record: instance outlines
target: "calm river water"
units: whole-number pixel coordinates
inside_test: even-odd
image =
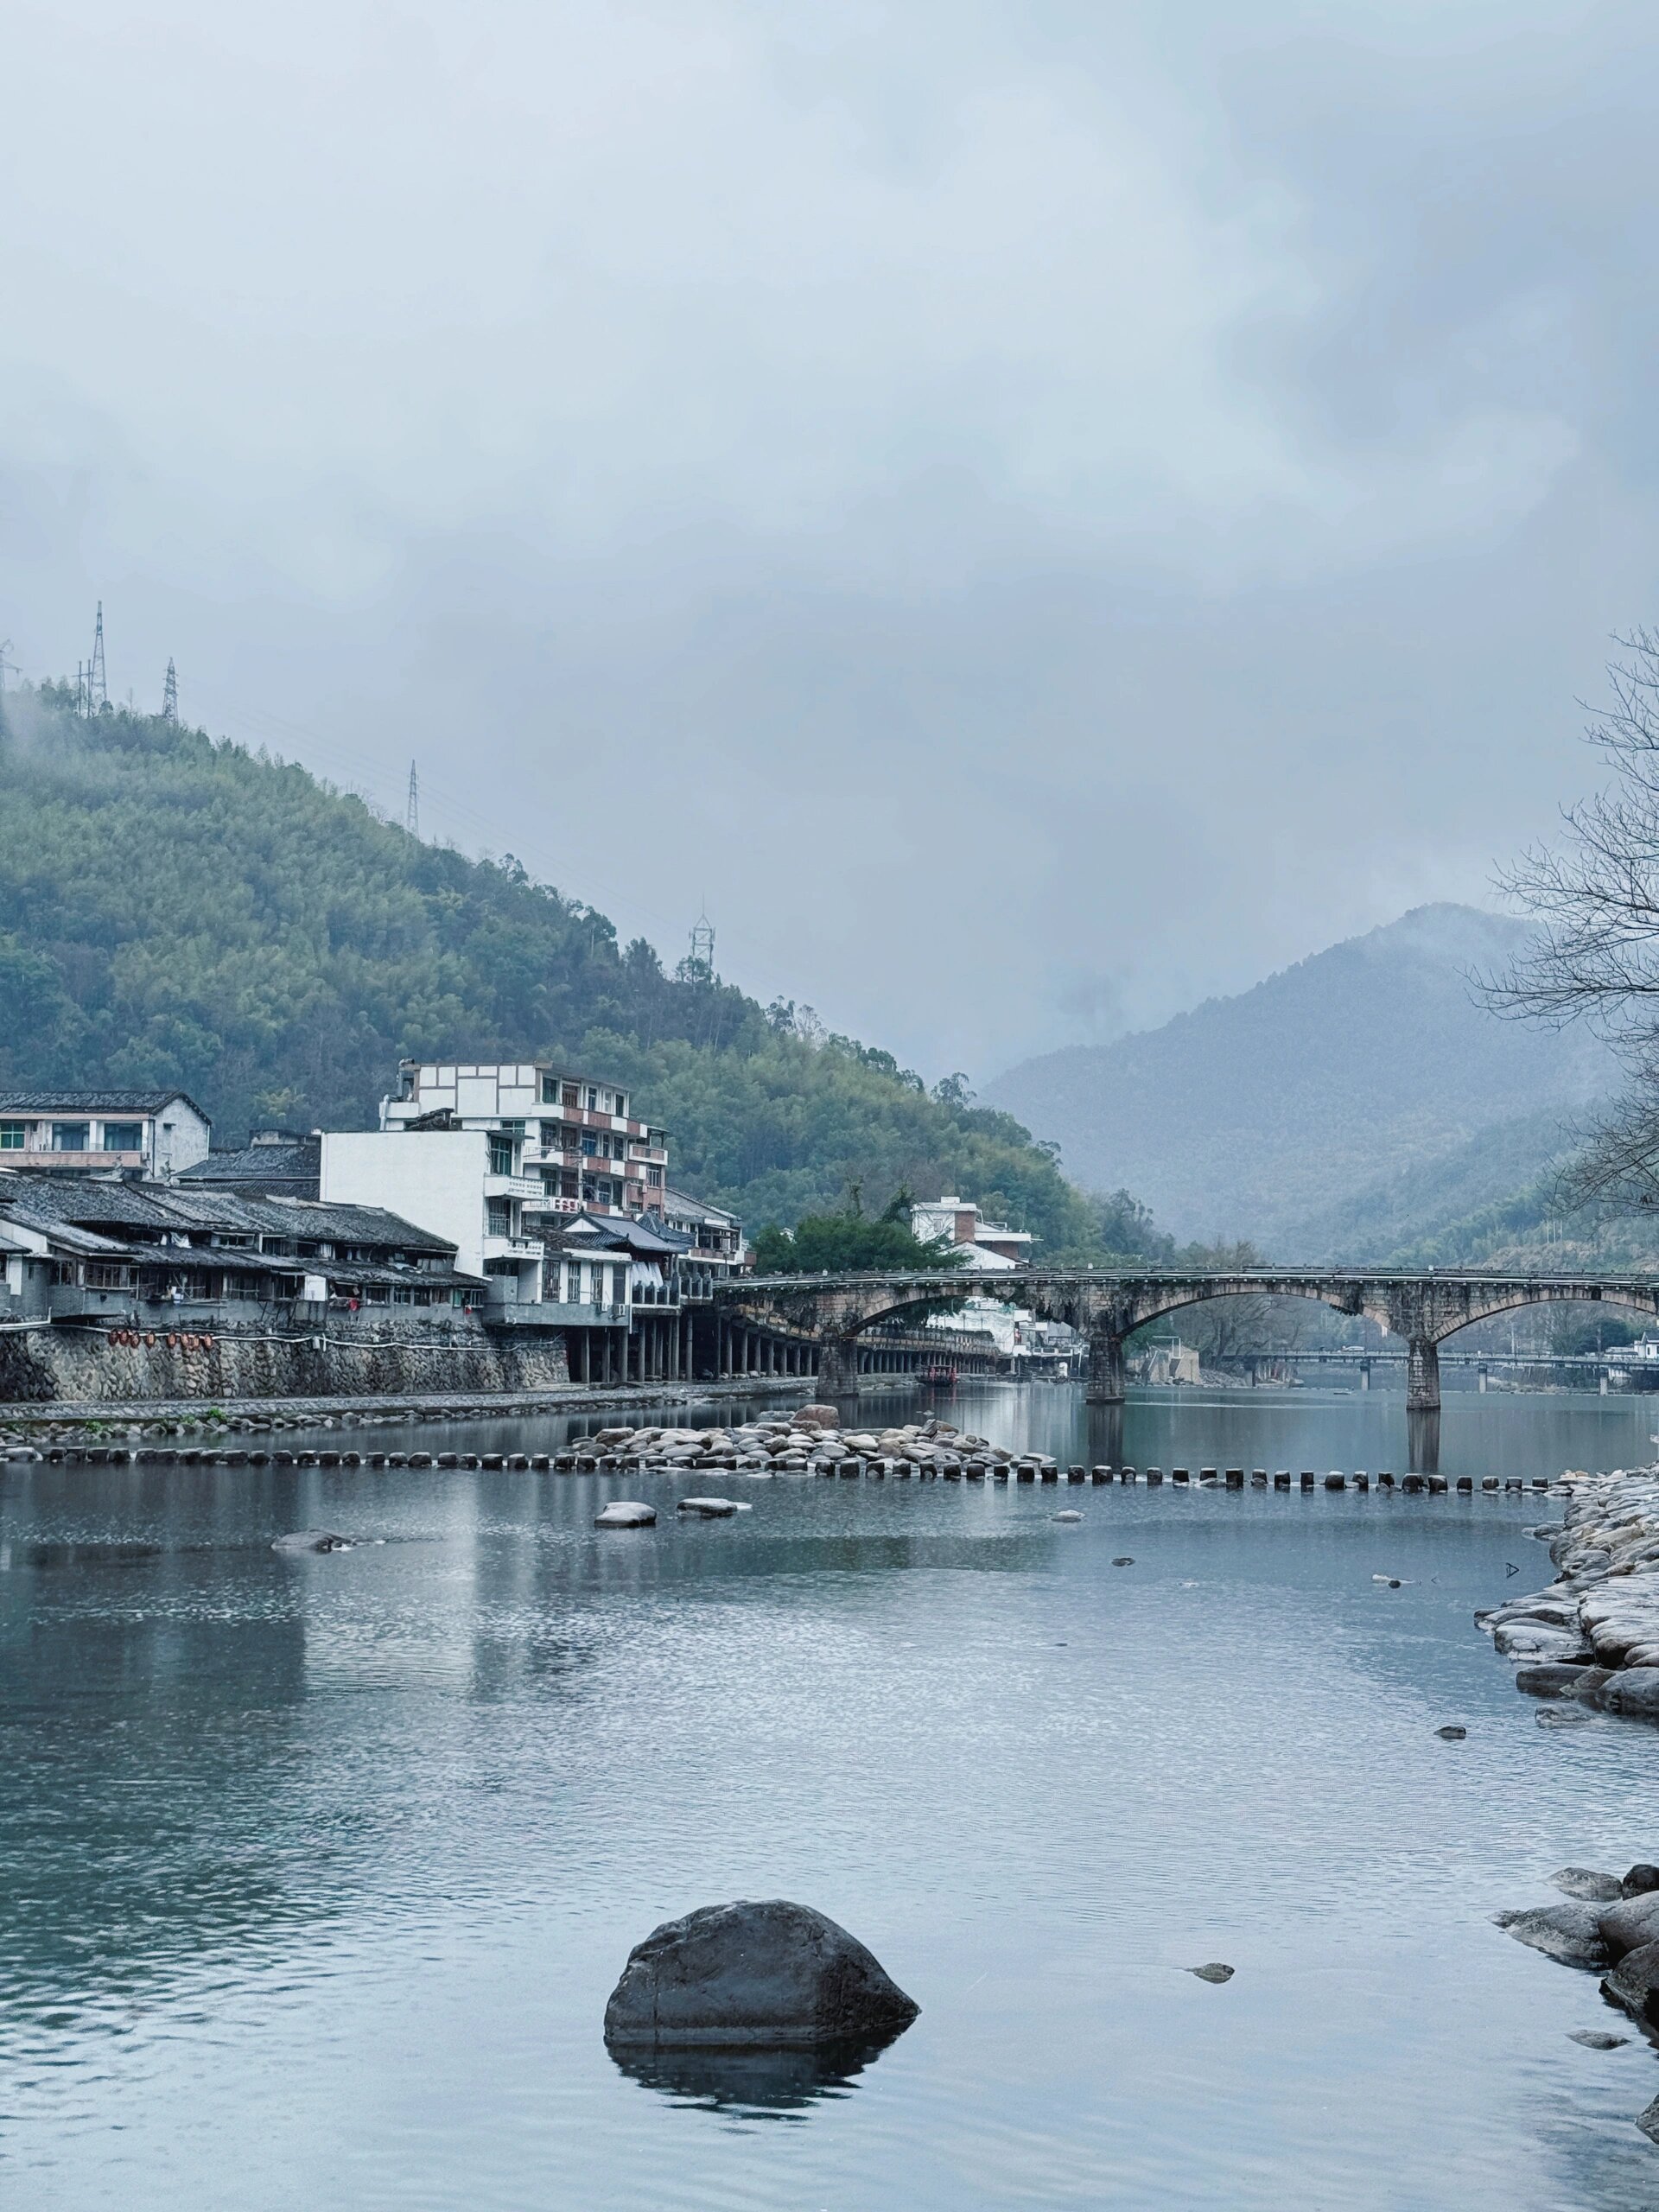
[[[90,1469],[0,1468],[0,2198],[11,2212],[332,2212],[376,2207],[806,2212],[1116,2206],[1645,2212],[1659,2202],[1659,2153],[1630,2124],[1659,2088],[1652,2050],[1586,2050],[1567,2032],[1610,2023],[1595,1986],[1494,1930],[1495,1909],[1549,1900],[1552,1869],[1659,1857],[1659,1732],[1603,1720],[1550,1732],[1471,1623],[1473,1609],[1547,1578],[1535,1501],[720,1478],[754,1509],[736,1522],[601,1534],[591,1516],[612,1495],[674,1496],[676,1480],[424,1471]],[[604,2001],[632,1944],[664,1916],[741,1895],[796,1897],[849,1924],[924,2007],[912,2029],[850,2080],[696,2067],[643,2080],[618,2069],[600,2038]],[[1401,1398],[1247,1394],[1132,1402],[1115,1446],[1136,1464],[1405,1468]],[[1529,1475],[1649,1460],[1659,1401],[1463,1395],[1443,1415],[1442,1471]],[[1076,1393],[995,1388],[954,1401],[954,1416],[990,1435],[1085,1460],[1109,1456]],[[273,1555],[276,1533],[320,1524],[377,1541],[334,1556]],[[545,1451],[569,1424],[503,1425],[489,1442]],[[1213,1959],[1237,1968],[1224,1987],[1180,1971]]]

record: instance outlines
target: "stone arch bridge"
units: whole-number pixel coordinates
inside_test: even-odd
[[[1250,1294],[1316,1300],[1344,1315],[1365,1315],[1408,1346],[1408,1408],[1432,1410],[1440,1404],[1438,1346],[1471,1323],[1546,1303],[1603,1303],[1629,1308],[1648,1319],[1659,1319],[1659,1276],[1262,1268],[1235,1272],[1025,1268],[992,1274],[887,1274],[734,1278],[718,1286],[715,1298],[726,1319],[801,1333],[817,1341],[820,1389],[829,1395],[856,1389],[859,1338],[874,1323],[907,1317],[918,1319],[970,1294],[1015,1302],[1041,1319],[1067,1323],[1086,1337],[1090,1348],[1087,1396],[1091,1402],[1116,1403],[1124,1397],[1126,1338],[1147,1324],[1202,1302]]]

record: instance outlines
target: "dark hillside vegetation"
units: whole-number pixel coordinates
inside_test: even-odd
[[[673,1179],[756,1224],[834,1208],[855,1184],[879,1206],[902,1184],[926,1195],[957,1189],[1039,1236],[1045,1256],[1103,1256],[1099,1217],[1011,1115],[977,1107],[956,1083],[931,1094],[889,1054],[834,1035],[705,975],[670,974],[643,938],[623,947],[607,918],[534,880],[512,859],[476,861],[416,839],[300,768],[162,720],[119,711],[79,718],[66,691],[51,686],[0,701],[0,1081],[12,1085],[183,1086],[214,1116],[219,1141],[237,1141],[252,1123],[368,1127],[403,1056],[477,1059],[556,1057],[628,1083],[643,1112],[671,1130]]]

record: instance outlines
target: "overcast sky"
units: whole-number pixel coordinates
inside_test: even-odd
[[[154,707],[172,653],[188,717],[295,757],[398,810],[416,757],[426,833],[505,851],[677,957],[705,898],[724,974],[766,997],[781,991],[922,1067],[988,1077],[1027,1051],[1146,1024],[1433,897],[1487,899],[1491,868],[1593,777],[1574,701],[1598,690],[1609,632],[1659,617],[1656,10],[1534,0],[280,0],[257,11],[210,0],[9,0],[0,34],[0,627],[28,675],[73,671],[104,599],[111,689]]]

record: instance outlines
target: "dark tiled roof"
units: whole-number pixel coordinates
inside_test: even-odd
[[[44,1114],[148,1114],[157,1113],[181,1098],[207,1122],[212,1120],[190,1096],[178,1090],[140,1091],[126,1090],[65,1090],[59,1091],[0,1090],[0,1113]]]
[[[320,1180],[321,1139],[306,1136],[283,1143],[264,1143],[211,1152],[207,1158],[181,1171],[178,1183],[257,1193],[282,1189],[295,1196],[316,1198]]]
[[[208,1187],[60,1179],[46,1173],[0,1173],[0,1212],[44,1228],[60,1223],[118,1231],[253,1234],[397,1249],[436,1254],[454,1253],[450,1243],[381,1208],[341,1204],[322,1204],[294,1197],[247,1194]]]

